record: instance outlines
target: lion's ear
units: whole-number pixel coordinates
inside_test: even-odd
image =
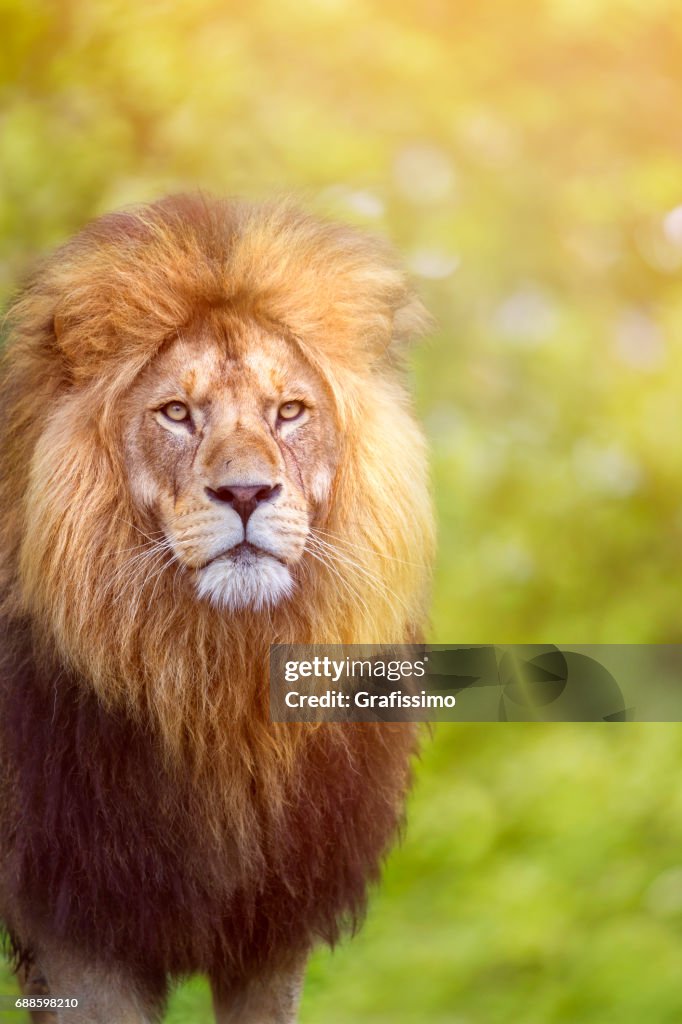
[[[54,349],[61,365],[63,374],[72,382],[82,382],[102,374],[104,358],[114,350],[110,343],[110,332],[105,321],[98,321],[88,317],[86,312],[73,311],[62,301],[57,306],[52,316],[52,332]]]

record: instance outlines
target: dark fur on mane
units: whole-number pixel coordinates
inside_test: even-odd
[[[0,745],[14,772],[14,796],[2,815],[11,876],[16,880],[13,905],[26,932],[76,946],[98,961],[123,963],[148,989],[161,988],[166,975],[184,975],[198,971],[239,979],[273,966],[319,941],[334,944],[344,929],[354,929],[364,913],[367,885],[377,879],[382,858],[399,825],[406,757],[414,742],[411,728],[399,725],[350,724],[351,742],[335,748],[326,743],[323,729],[312,730],[304,761],[289,787],[283,821],[269,823],[266,798],[261,801],[262,838],[251,865],[241,864],[228,827],[220,835],[197,835],[192,781],[165,766],[156,737],[120,713],[111,713],[60,669],[38,676],[30,655],[27,634],[5,651],[0,690]],[[17,962],[30,959],[32,950],[14,938]]]

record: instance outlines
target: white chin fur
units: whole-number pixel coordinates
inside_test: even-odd
[[[197,579],[197,592],[199,597],[207,599],[217,607],[232,610],[250,607],[257,609],[277,603],[291,592],[293,585],[292,577],[287,567],[274,558],[263,553],[255,556],[219,559],[202,570]]]

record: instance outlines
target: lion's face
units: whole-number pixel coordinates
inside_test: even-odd
[[[215,314],[200,326],[184,332],[158,355],[136,382],[125,402],[125,462],[132,497],[141,512],[155,521],[161,544],[189,574],[198,597],[231,609],[275,604],[292,592],[296,564],[301,560],[311,528],[326,509],[338,455],[331,398],[321,378],[289,341],[252,322]]]

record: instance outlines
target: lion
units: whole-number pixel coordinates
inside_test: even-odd
[[[161,1020],[170,983],[197,972],[209,976],[218,1023],[269,1024],[294,1022],[307,957],[316,943],[332,943],[362,920],[368,892],[400,827],[416,738],[413,725],[401,723],[272,723],[268,703],[268,658],[271,643],[419,643],[426,627],[433,544],[433,522],[424,439],[410,408],[402,367],[405,344],[428,326],[428,317],[387,246],[351,228],[312,217],[287,200],[263,204],[184,194],[105,216],[90,224],[40,266],[10,308],[0,394],[5,429],[0,451],[0,609],[4,638],[0,668],[0,913],[26,990],[78,1001],[79,1007],[53,1010],[58,1021],[139,1024]]]

